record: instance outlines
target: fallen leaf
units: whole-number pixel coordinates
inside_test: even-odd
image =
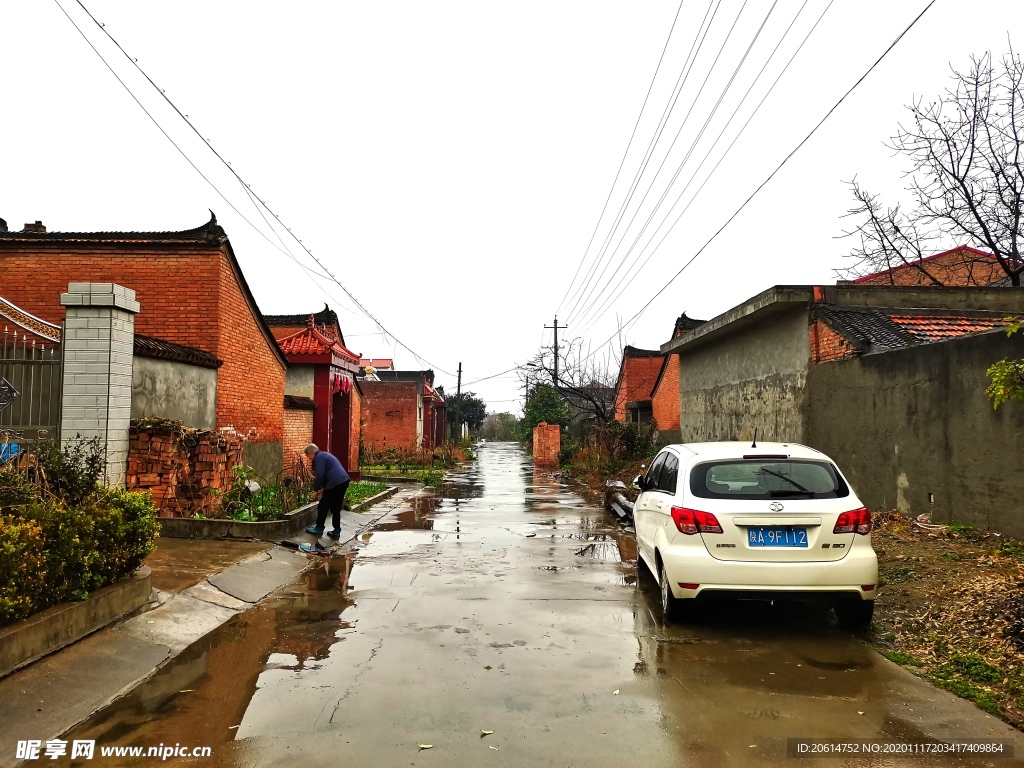
[[[425,744],[419,743],[416,745],[422,750],[429,749],[433,748],[433,745],[429,744]]]
[[[150,624],[154,624],[155,622],[154,620],[150,620],[146,623]]]
[[[183,689],[185,690],[180,690],[179,693],[195,692],[193,691],[196,689]]]
[[[229,727],[229,731],[231,729],[236,729],[240,727],[239,725],[234,725]]]
[[[494,730],[482,730],[481,733],[483,735],[490,735],[494,733]]]
[[[486,665],[488,666],[485,666],[485,670],[491,670],[494,668],[490,665]]]
[[[496,750],[494,751],[499,751],[498,747],[493,746],[489,746],[489,749]]]
[[[859,716],[860,715],[864,715],[866,713],[863,711],[858,711]]]
[[[619,695],[620,692],[617,688],[614,692],[613,690],[613,695]]]
[[[769,675],[774,675],[777,673],[773,672],[769,672]]]

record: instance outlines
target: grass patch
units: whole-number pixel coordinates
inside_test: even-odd
[[[917,574],[912,569],[902,566],[894,566],[880,569],[880,581],[881,585],[889,585],[906,583],[916,578]]]
[[[918,667],[923,666],[923,662],[919,659],[911,654],[897,651],[885,650],[878,651],[888,659],[893,662],[905,666],[913,666]]]
[[[976,654],[954,654],[950,659],[936,668],[935,674],[948,677],[958,676],[966,678],[974,682],[983,683],[997,682],[1003,679],[1004,675],[1000,670]]]
[[[387,485],[383,482],[367,481],[352,481],[347,491],[345,500],[347,509],[351,509],[355,506],[387,489]]]
[[[996,716],[1000,713],[999,703],[993,694],[958,677],[942,677],[935,675],[932,680],[936,685],[962,698],[972,701],[981,709]]]
[[[974,531],[974,527],[969,525],[956,523],[951,523],[947,525],[947,531],[953,533],[968,533]]]

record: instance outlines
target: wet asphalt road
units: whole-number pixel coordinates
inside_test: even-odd
[[[64,738],[95,738],[100,745],[210,745],[214,757],[189,764],[236,766],[549,766],[916,765],[1019,765],[1024,761],[944,758],[795,760],[786,756],[786,737],[890,738],[897,740],[1003,737],[1016,732],[977,709],[921,682],[834,627],[829,614],[799,606],[740,603],[719,605],[691,627],[663,626],[653,579],[645,571],[637,576],[635,540],[606,513],[550,477],[537,474],[517,446],[491,443],[479,450],[479,459],[435,494],[427,492],[353,546],[264,604],[240,616],[200,642],[144,685]],[[154,760],[134,759],[124,765],[150,765]]]

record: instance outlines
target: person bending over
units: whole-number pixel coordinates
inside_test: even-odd
[[[322,451],[314,444],[309,444],[303,452],[310,460],[314,476],[313,491],[320,492],[316,524],[307,528],[305,532],[318,536],[323,535],[328,511],[332,517],[333,530],[327,532],[327,536],[334,539],[340,539],[340,513],[343,507],[344,499],[350,483],[350,477],[338,458],[326,451]]]

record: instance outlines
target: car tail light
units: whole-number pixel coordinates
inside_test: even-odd
[[[722,534],[723,530],[717,519],[712,513],[680,507],[672,507],[671,513],[678,530],[687,535],[693,535],[697,533],[713,533]]]
[[[863,507],[858,509],[841,513],[838,518],[833,531],[835,534],[852,533],[863,535],[870,533],[872,526],[872,520],[870,511]]]

